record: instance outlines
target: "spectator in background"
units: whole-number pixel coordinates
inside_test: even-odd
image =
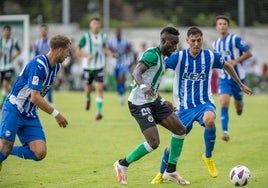
[[[117,83],[116,89],[119,95],[119,101],[120,105],[124,105],[126,86],[125,85],[126,80],[126,76],[128,72],[128,68],[130,64],[129,58],[128,55],[131,51],[131,47],[130,42],[126,39],[122,37],[122,32],[121,28],[117,28],[115,31],[115,37],[109,40],[107,45],[110,50],[114,53],[117,54],[116,64],[114,70],[114,72],[116,80],[116,85]]]
[[[14,72],[14,61],[21,53],[21,49],[20,47],[17,39],[12,37],[11,34],[11,26],[7,25],[6,24],[3,28],[2,38],[1,36],[0,41],[0,72],[2,88],[2,100],[0,106],[1,109],[3,104],[9,92],[10,82]]]
[[[40,38],[39,38],[35,41],[34,48],[34,56],[40,55],[48,53],[48,52],[50,48],[50,38],[48,34],[49,29],[47,25],[45,24],[41,24],[39,30],[40,28]],[[47,100],[49,104],[53,106],[53,96],[52,92],[53,88],[52,88],[48,91],[47,96]]]

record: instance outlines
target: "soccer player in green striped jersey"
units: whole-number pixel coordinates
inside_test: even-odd
[[[164,27],[160,34],[161,41],[159,46],[154,48],[150,48],[144,52],[133,72],[134,82],[132,90],[128,99],[128,103],[131,114],[136,120],[146,140],[140,144],[123,158],[114,163],[117,179],[121,184],[126,185],[127,183],[127,170],[129,165],[143,157],[158,148],[160,141],[158,130],[156,125],[159,124],[172,132],[171,140],[170,144],[171,150],[169,157],[167,168],[163,176],[166,179],[182,185],[189,185],[188,181],[183,179],[176,170],[176,165],[182,149],[186,131],[184,126],[173,111],[174,109],[169,106],[167,102],[159,95],[158,90],[161,78],[165,71],[164,57],[169,55],[176,50],[179,42],[179,31],[173,27]]]
[[[15,59],[21,54],[21,50],[17,39],[12,37],[11,36],[11,26],[7,25],[6,24],[3,28],[3,34],[1,38],[0,39],[0,70],[2,86],[2,95],[1,108],[5,99],[9,92],[9,86],[12,76],[14,72],[14,66],[13,64]]]
[[[96,110],[97,108],[96,116],[96,120],[102,119],[103,93],[104,88],[103,85],[104,77],[105,55],[117,56],[111,52],[106,46],[107,41],[107,37],[104,32],[100,31],[101,27],[101,20],[97,17],[93,17],[89,23],[89,31],[85,32],[80,39],[77,50],[77,54],[82,60],[84,71],[84,79],[86,79],[86,84],[85,88],[86,96],[86,102],[85,109],[90,110],[92,85],[93,81],[95,81],[96,101]]]

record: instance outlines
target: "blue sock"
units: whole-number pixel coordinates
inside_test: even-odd
[[[222,129],[223,133],[225,130],[226,132],[228,131],[228,127],[229,117],[228,108],[226,107],[222,107],[221,110],[220,118],[221,122]]]
[[[208,156],[208,158],[212,156],[212,152],[214,148],[216,136],[216,129],[215,127],[212,129],[205,128],[204,132],[204,136],[206,151],[205,150],[206,156],[207,158]]]
[[[4,155],[1,151],[0,154],[0,163],[2,163],[7,157],[8,156]]]
[[[168,148],[165,148],[162,158],[160,166],[160,173],[162,173],[163,174],[167,167],[169,154]]]
[[[49,89],[46,95],[47,97],[47,101],[51,104],[53,104],[52,93],[52,89],[53,88]]]
[[[13,146],[11,153],[11,155],[14,155],[24,159],[30,159],[36,161],[38,161],[39,160],[34,153],[34,152],[31,151],[29,147],[30,146]]]
[[[120,94],[118,95],[123,95],[125,92],[125,84],[123,83],[119,83],[117,86],[117,92]]]

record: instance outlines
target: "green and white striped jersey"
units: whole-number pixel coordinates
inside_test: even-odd
[[[146,86],[151,88],[156,94],[156,97],[154,98],[149,97],[145,97],[138,85],[134,81],[130,95],[128,99],[130,102],[136,105],[140,105],[153,102],[158,96],[158,90],[161,80],[162,77],[165,71],[165,67],[164,60],[158,47],[154,47],[156,48],[151,48],[145,51],[144,53],[139,60],[139,62],[141,62],[145,64],[148,68],[142,75],[142,76],[143,81]]]
[[[0,38],[0,50],[2,53],[0,55],[0,71],[4,71],[13,69],[12,55],[14,54],[15,50],[20,51],[20,47],[18,43],[18,40],[14,38],[10,38],[7,42],[4,38]]]
[[[89,60],[85,58],[82,59],[83,67],[84,69],[91,70],[95,70],[103,68],[105,64],[105,55],[103,50],[104,49],[102,48],[106,46],[107,38],[106,34],[102,32],[98,33],[98,35],[94,35],[91,31],[88,31],[83,34],[79,42],[79,46],[86,54],[90,54],[93,55],[93,59],[91,60]]]

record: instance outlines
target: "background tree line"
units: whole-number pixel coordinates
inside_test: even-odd
[[[226,14],[231,18],[233,26],[237,25],[238,19],[238,0],[201,0],[203,1],[195,0],[110,0],[110,21],[111,27],[115,27],[119,26],[126,27],[155,27],[162,26],[168,22],[175,25],[186,26],[194,25],[205,26],[213,26],[214,22],[215,16],[219,14]],[[29,14],[31,19],[32,24],[43,22],[48,23],[62,23],[62,0],[0,0],[0,15],[11,14]],[[70,0],[70,14],[71,22],[79,23],[83,27],[87,27],[88,18],[93,15],[103,15],[103,0]],[[268,0],[245,0],[245,26],[268,26]]]

